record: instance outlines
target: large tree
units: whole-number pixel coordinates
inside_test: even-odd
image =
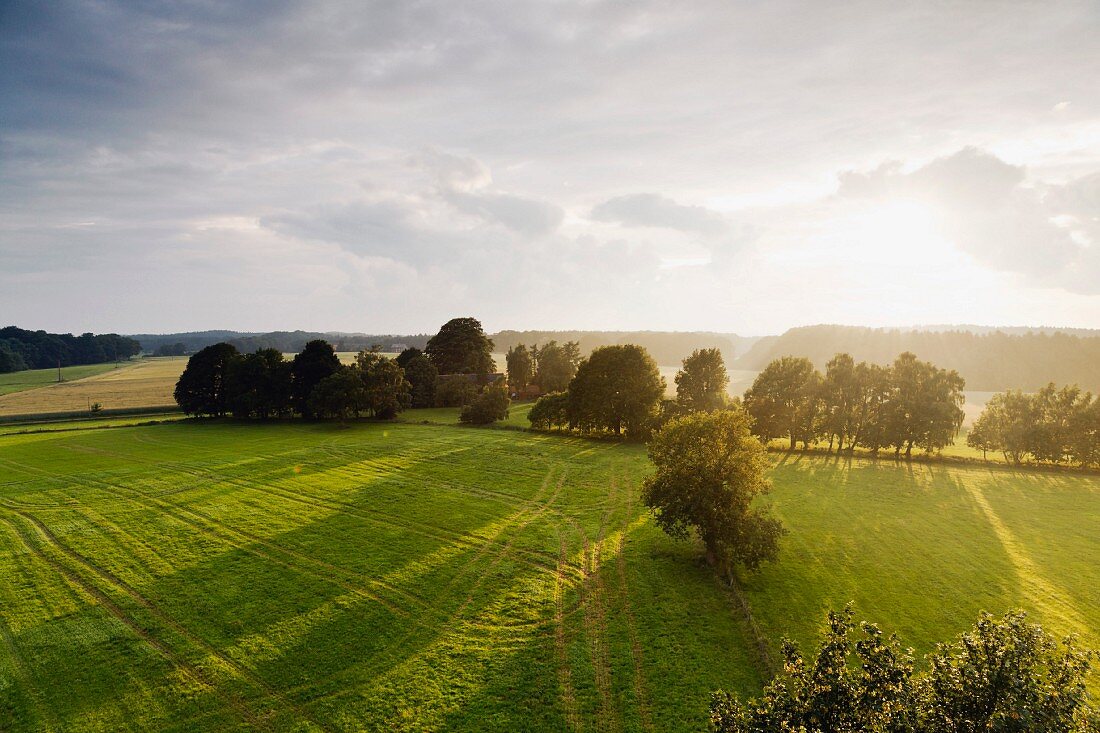
[[[803,434],[805,422],[812,411],[808,404],[819,397],[816,390],[819,376],[810,361],[805,358],[788,356],[772,361],[762,370],[746,393],[744,403],[749,414],[753,419],[753,432],[766,442],[774,438],[788,436],[792,450]]]
[[[334,418],[343,422],[353,416],[357,416],[369,409],[369,398],[362,380],[354,368],[340,367],[338,370],[320,380],[311,391],[308,400],[309,416],[321,418]]]
[[[411,385],[406,379],[404,371],[394,360],[379,353],[368,351],[360,351],[356,358],[355,372],[365,387],[365,411],[377,418],[389,419],[394,417],[409,406]]]
[[[489,374],[495,372],[495,363],[492,355],[493,343],[486,335],[480,322],[476,318],[466,317],[449,320],[427,343],[425,352],[441,375],[460,374]]]
[[[277,349],[262,349],[231,361],[226,377],[228,407],[235,416],[266,418],[286,413],[290,408],[292,381],[291,366]]]
[[[677,401],[682,409],[690,412],[715,410],[724,408],[728,401],[727,388],[729,379],[720,350],[712,348],[695,351],[682,361],[682,367],[675,377],[677,392]]]
[[[311,392],[323,379],[340,371],[341,364],[331,344],[324,340],[319,339],[308,342],[305,346],[293,359],[291,369],[293,377],[292,395],[294,407],[306,418],[314,416],[310,401]]]
[[[657,416],[665,385],[655,362],[642,347],[635,345],[615,345],[596,349],[580,365],[568,388],[570,424],[585,431],[610,431],[619,436],[624,432],[636,438],[647,436]]]
[[[219,343],[207,347],[194,354],[189,360],[175,387],[174,398],[184,412],[191,415],[224,416],[229,409],[226,376],[232,362],[239,357],[239,351],[233,346],[226,343]]]
[[[703,542],[709,561],[727,576],[738,562],[753,570],[762,562],[776,558],[779,538],[783,532],[781,524],[760,507],[752,505],[757,497],[768,492],[770,487],[766,474],[769,465],[764,447],[752,435],[749,428],[750,418],[739,405],[727,410],[696,413],[671,420],[649,443],[649,455],[657,471],[643,485],[643,502],[653,510],[656,523],[673,537],[686,538],[693,530]]]

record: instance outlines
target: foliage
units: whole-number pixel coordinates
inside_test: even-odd
[[[543,430],[556,429],[561,430],[567,427],[569,423],[568,412],[568,405],[569,399],[567,394],[562,392],[554,392],[543,395],[537,400],[528,413],[528,419],[534,429]]]
[[[524,344],[519,344],[508,349],[506,356],[507,374],[508,382],[512,389],[519,390],[523,389],[530,384],[534,376],[534,360],[530,352]]]
[[[581,361],[580,350],[577,342],[573,341],[560,344],[552,339],[540,347],[536,345],[531,350],[535,371],[534,381],[544,393],[559,392],[567,389]]]
[[[404,369],[406,369],[411,362],[424,355],[422,350],[414,347],[409,347],[400,352],[395,359],[397,365]]]
[[[370,405],[368,391],[356,369],[341,366],[339,370],[323,378],[310,392],[308,403],[308,414],[312,417],[338,419],[344,421],[353,416],[357,416],[368,410]]]
[[[728,410],[696,413],[672,420],[649,443],[649,455],[656,468],[656,473],[645,481],[642,500],[653,511],[656,523],[674,538],[686,538],[692,530],[696,532],[705,546],[708,558],[725,576],[739,562],[752,570],[777,556],[779,538],[783,532],[781,524],[761,509],[752,505],[754,498],[768,492],[770,485],[766,477],[768,462],[763,446],[750,434],[748,415],[738,406]]]
[[[651,430],[656,419],[665,384],[653,360],[644,349],[635,345],[606,346],[596,350],[580,364],[569,386],[569,399],[568,406],[570,425],[587,432],[609,431],[621,436],[623,432],[635,438],[645,438]]]
[[[725,692],[714,693],[711,703],[711,728],[719,733],[763,733],[773,731],[799,731],[805,733],[981,733],[1070,732],[1090,730],[1083,721],[1094,714],[1088,705],[1084,682],[1093,655],[1079,650],[1072,639],[1059,644],[1037,625],[1027,624],[1024,612],[1010,612],[1000,620],[983,613],[974,628],[955,643],[938,647],[929,657],[927,674],[915,674],[911,650],[902,650],[895,635],[886,639],[876,625],[861,623],[862,636],[854,642],[851,606],[840,613],[829,613],[824,637],[814,659],[806,660],[794,644],[784,641],[784,673],[768,684],[760,698],[745,702]]]
[[[507,391],[503,385],[490,385],[475,400],[463,408],[460,414],[460,422],[479,425],[487,424],[507,418],[510,402]]]
[[[858,363],[848,354],[837,354],[828,364],[824,378],[806,358],[783,357],[771,363],[759,374],[745,397],[745,405],[754,419],[754,432],[766,442],[774,438],[788,437],[792,450],[800,441],[805,446],[827,438],[830,448],[851,451],[858,445],[875,452],[889,445],[910,457],[914,446],[932,453],[952,443],[961,426],[964,382],[958,374],[917,359],[912,353],[903,353],[888,367]]]
[[[464,375],[440,375],[436,381],[434,390],[435,396],[435,407],[462,407],[471,403],[479,394],[478,383]]]
[[[1100,399],[1080,390],[1076,385],[1057,388],[1052,382],[1035,394],[1027,394],[1017,391],[995,394],[989,401],[967,436],[967,444],[983,451],[1001,451],[1007,461],[1019,464],[1029,456],[1036,461],[1054,463],[1073,462],[1083,466],[1100,465]]]
[[[418,350],[410,349],[400,355],[398,363],[404,369],[405,377],[410,385],[410,406],[414,408],[434,407],[436,400],[436,387],[438,379],[438,371],[428,358]],[[416,353],[402,363],[400,359],[409,351],[416,351]]]
[[[186,414],[195,415],[224,416],[229,409],[228,394],[226,387],[226,378],[230,365],[239,355],[237,349],[229,344],[222,343],[209,346],[199,351],[190,358],[176,385],[174,392],[175,401]]]
[[[799,422],[810,411],[806,404],[815,400],[815,371],[813,365],[807,358],[783,357],[770,363],[762,370],[746,393],[744,402],[745,408],[753,419],[754,432],[766,442],[774,438],[788,436],[792,450],[798,438],[804,431],[800,430]]]
[[[226,376],[227,408],[237,417],[256,417],[262,419],[285,414],[290,411],[292,382],[291,364],[284,359],[281,353],[273,349],[261,349],[252,354],[234,358],[229,364]]]
[[[411,405],[411,384],[406,380],[404,371],[395,360],[371,351],[362,351],[357,354],[354,370],[365,390],[365,402],[364,411],[375,418],[390,419]]]
[[[442,326],[439,332],[428,341],[425,352],[441,375],[462,374],[488,374],[495,372],[495,364],[492,355],[493,343],[486,335],[480,322],[474,318],[466,317],[452,319]]]
[[[308,342],[305,346],[293,359],[291,369],[293,378],[292,391],[292,403],[298,412],[307,418],[314,416],[310,400],[313,390],[323,379],[340,371],[341,364],[332,346],[326,341],[318,339]]]
[[[695,351],[683,361],[682,369],[676,374],[677,402],[688,412],[715,410],[724,408],[729,400],[726,391],[729,379],[721,353],[718,349],[712,348]]]
[[[94,364],[127,359],[142,352],[140,343],[134,339],[113,334],[99,334],[85,333],[78,336],[70,334],[53,334],[42,331],[30,331],[11,326],[0,328],[0,373],[32,369],[54,368],[64,366]]]

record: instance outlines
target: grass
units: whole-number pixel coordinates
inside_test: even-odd
[[[637,504],[640,482],[649,469],[643,447],[529,432],[451,427],[458,411],[407,412],[405,423],[349,425],[180,421],[158,425],[0,436],[0,653],[0,704],[15,730],[189,730],[699,730],[705,727],[708,692],[719,687],[752,694],[762,683],[754,639],[735,600],[700,562],[698,547],[664,538]],[[769,502],[788,528],[780,561],[740,580],[750,613],[772,655],[784,635],[808,646],[815,640],[825,611],[854,600],[858,616],[878,622],[921,653],[971,626],[978,612],[1023,607],[1054,633],[1079,633],[1086,645],[1100,649],[1100,479],[1094,476],[778,454]]]
[[[0,374],[0,396],[39,388],[57,383],[58,372],[57,368],[29,370]],[[63,382],[69,382],[109,372],[116,368],[115,363],[99,364],[62,367],[60,371]],[[124,363],[120,368],[125,368],[129,363]]]
[[[174,406],[173,389],[188,360],[184,357],[146,359],[114,369],[112,364],[109,369],[74,381],[46,384],[37,388],[0,395],[0,416],[89,411],[91,405],[97,402],[105,409],[143,408],[157,406]]]
[[[642,448],[503,430],[478,430],[414,424],[259,424],[182,421],[166,425],[0,436],[0,604],[3,608],[0,703],[15,730],[228,730],[570,730],[696,730],[705,726],[708,691],[719,686],[750,692],[760,683],[729,594],[699,562],[693,547],[668,540],[646,520],[636,497],[647,466]]]

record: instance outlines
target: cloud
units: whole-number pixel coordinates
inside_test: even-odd
[[[640,193],[615,197],[601,203],[592,209],[590,216],[593,220],[614,223],[629,227],[646,227],[663,228],[709,235],[718,235],[728,231],[728,223],[721,215],[704,207],[679,204],[671,199],[656,193]]]
[[[943,217],[946,234],[960,248],[993,269],[1017,273],[1042,286],[1059,287],[1085,294],[1100,294],[1100,258],[1097,251],[1094,224],[1100,214],[1100,175],[1094,174],[1062,184],[1037,184],[1028,180],[1026,169],[1006,162],[989,153],[970,146],[905,173],[900,161],[889,161],[868,172],[847,171],[839,175],[839,198],[910,198],[927,202]]]

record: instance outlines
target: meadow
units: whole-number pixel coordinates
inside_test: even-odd
[[[140,360],[116,367],[112,364],[69,368],[76,370],[88,370],[82,377],[67,377],[70,381],[46,383],[0,395],[0,416],[89,412],[92,404],[99,403],[103,409],[116,410],[163,406],[170,409],[176,409],[173,394],[174,387],[187,362],[183,356]],[[31,372],[18,372],[4,377],[18,378]],[[35,370],[36,374],[51,370]],[[56,380],[56,369],[52,372]]]
[[[0,638],[0,707],[16,730],[402,730],[702,730],[711,689],[757,692],[769,666],[757,651],[761,642],[774,658],[781,636],[812,643],[826,610],[854,600],[859,616],[879,622],[921,652],[971,625],[978,611],[1024,607],[1056,633],[1079,632],[1087,644],[1100,648],[1100,537],[1100,478],[778,454],[770,503],[789,528],[779,562],[740,580],[754,624],[747,623],[738,598],[715,580],[693,544],[670,541],[655,528],[638,502],[639,485],[649,469],[643,447],[513,430],[452,427],[453,413],[413,410],[403,423],[349,425],[179,422],[0,436]]]
[[[0,396],[22,391],[39,388],[58,383],[58,369],[35,369],[8,373],[0,374]],[[119,367],[112,363],[62,367],[60,371],[62,382],[77,380],[104,373]]]

